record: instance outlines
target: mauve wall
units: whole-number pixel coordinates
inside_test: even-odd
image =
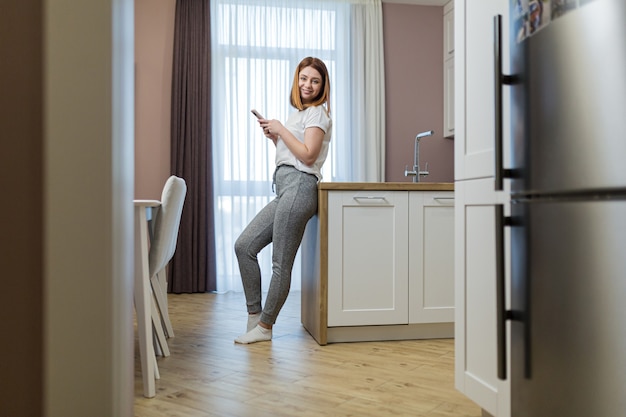
[[[405,165],[412,165],[415,134],[427,130],[435,130],[435,135],[421,141],[421,165],[428,161],[430,174],[422,181],[435,182],[453,182],[453,141],[442,137],[443,115],[443,7],[383,3],[383,12],[386,83],[386,182],[409,182],[413,179],[404,176]],[[136,198],[159,199],[162,187],[170,172],[170,99],[175,0],[135,0],[136,101],[135,190]]]
[[[404,177],[405,164],[412,168],[414,149],[414,140],[417,133],[433,129],[436,134],[420,141],[420,165],[423,169],[427,161],[430,174],[420,181],[437,182],[454,182],[454,141],[442,138],[443,120],[443,7],[383,3],[383,14],[386,82],[386,182],[411,182],[413,177]]]
[[[170,174],[170,111],[174,20],[176,0],[135,0],[135,92],[136,96],[135,129],[135,197],[139,199],[160,199],[163,186]]]

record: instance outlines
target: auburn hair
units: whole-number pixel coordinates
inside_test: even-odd
[[[306,57],[301,61],[296,69],[294,76],[290,99],[291,105],[299,110],[303,110],[309,107],[314,106],[325,105],[326,111],[330,115],[330,81],[327,68],[323,61],[314,57]],[[311,103],[303,104],[301,99],[299,85],[299,77],[301,70],[307,67],[311,67],[318,71],[322,78],[322,87],[317,97],[315,97]]]

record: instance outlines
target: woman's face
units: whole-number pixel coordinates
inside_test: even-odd
[[[314,99],[318,97],[322,88],[322,76],[314,67],[309,66],[302,69],[299,74],[299,89],[302,103],[307,104],[313,102]]]

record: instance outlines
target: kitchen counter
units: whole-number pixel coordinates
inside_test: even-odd
[[[351,190],[356,191],[360,190],[397,191],[454,191],[454,183],[439,183],[421,182],[417,183],[409,182],[321,182],[317,185],[319,190]]]
[[[347,341],[389,340],[453,337],[453,272],[450,258],[453,251],[453,229],[454,183],[404,182],[319,182],[318,187],[318,212],[307,225],[301,247],[302,281],[301,322],[319,344]],[[387,320],[381,316],[387,313],[377,310],[362,313],[370,317],[363,322],[356,316],[353,322],[337,324],[335,318],[337,298],[353,297],[357,304],[366,303],[368,298],[377,300],[381,285],[385,285],[382,296],[393,303],[392,310],[404,318]],[[336,198],[346,194],[348,213],[367,213],[365,225],[345,229],[337,221],[344,209],[337,208]],[[392,267],[387,271],[379,271],[374,277],[363,276],[355,271],[378,257]],[[442,251],[443,259],[419,243],[411,249],[415,242],[431,241],[432,233],[446,236]],[[424,209],[431,213],[441,213],[434,217],[444,220],[444,224],[430,224],[429,233],[426,237],[424,226],[415,226],[426,218]],[[354,292],[350,294],[341,291],[351,291],[339,281],[345,272],[351,277],[360,276]],[[393,243],[376,238],[373,242],[367,230],[387,236],[401,236],[404,240]],[[361,254],[351,266],[343,254],[344,244]],[[438,292],[434,302],[427,293],[418,293],[422,288],[436,288]],[[407,295],[408,301],[400,294],[393,295],[388,292],[401,287],[400,293]],[[376,262],[364,270],[373,272],[380,263]],[[427,316],[437,310],[445,316]],[[401,306],[395,305],[397,298],[402,298]],[[334,266],[338,262],[343,264],[338,271]],[[425,276],[425,271],[434,271],[434,275]],[[445,265],[443,273],[437,265]],[[387,235],[384,230],[396,230]],[[373,193],[363,196],[362,191]],[[441,306],[441,293],[445,300]],[[445,282],[442,290],[439,282]],[[360,250],[359,245],[368,245]]]

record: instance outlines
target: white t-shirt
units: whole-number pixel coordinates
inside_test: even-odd
[[[313,106],[301,111],[297,111],[291,114],[284,126],[301,142],[304,143],[304,133],[307,128],[312,127],[318,127],[324,131],[324,136],[322,146],[319,154],[315,162],[309,166],[298,160],[288,148],[280,136],[276,144],[276,166],[285,165],[290,165],[301,171],[315,175],[318,179],[318,181],[322,179],[321,168],[327,156],[332,130],[332,120],[327,114],[324,106]]]

